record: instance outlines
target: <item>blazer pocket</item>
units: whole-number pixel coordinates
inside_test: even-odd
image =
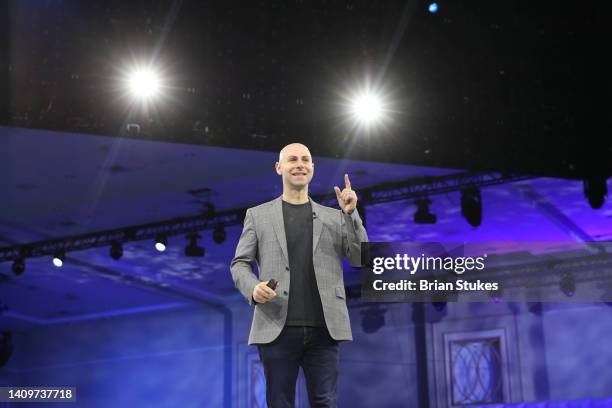
[[[342,299],[345,299],[345,292],[344,287],[336,287],[335,290],[336,296]]]

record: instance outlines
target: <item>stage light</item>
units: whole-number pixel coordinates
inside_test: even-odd
[[[166,249],[167,243],[167,239],[165,236],[161,235],[160,235],[156,237],[155,242],[155,249],[160,252],[164,252]]]
[[[393,120],[394,106],[394,90],[377,79],[368,76],[357,82],[353,80],[348,83],[341,85],[341,89],[338,88],[339,104],[342,108],[342,114],[344,118],[342,127],[346,126],[351,129],[351,133],[359,134],[364,137],[368,137],[373,133],[386,132],[392,124]]]
[[[184,252],[185,256],[190,257],[203,257],[205,254],[205,249],[197,245],[197,241],[201,236],[197,234],[191,234],[186,237],[191,241],[185,248]]]
[[[431,204],[431,200],[427,199],[420,199],[415,201],[416,207],[417,205],[417,210],[414,214],[414,222],[418,224],[434,224],[437,220],[437,216],[429,211],[429,205]]]
[[[575,280],[572,274],[570,273],[565,273],[561,278],[559,284],[561,291],[568,297],[572,297],[574,294],[576,290],[576,285]]]
[[[434,3],[430,3],[428,7],[428,11],[433,14],[437,13],[439,9],[439,7],[437,3],[433,2]]]
[[[14,274],[18,276],[22,274],[25,270],[25,260],[22,258],[17,258],[19,259],[15,259],[12,266],[12,270]]]
[[[607,182],[605,177],[595,177],[583,180],[584,193],[590,205],[594,209],[598,209],[602,207],[604,203],[608,192],[607,187]]]
[[[365,93],[355,97],[352,103],[352,112],[355,118],[360,122],[366,124],[371,124],[381,119],[383,114],[383,105],[379,97],[371,93]]]
[[[128,76],[128,86],[131,93],[134,97],[141,99],[149,99],[158,95],[161,88],[161,81],[158,74],[153,70],[149,68],[137,68]]]
[[[214,242],[218,244],[222,244],[226,239],[226,232],[224,227],[222,224],[218,224],[215,228],[213,232],[213,238]]]
[[[109,252],[112,259],[119,260],[123,255],[123,248],[122,243],[119,242],[115,242],[111,244],[110,250]]]
[[[471,226],[476,227],[481,226],[482,218],[482,212],[481,193],[479,189],[475,188],[468,188],[461,191],[461,212],[462,216],[466,219]]]
[[[58,267],[58,268],[63,266],[63,261],[64,263],[65,256],[63,252],[59,252],[54,255],[53,262],[54,266]]]

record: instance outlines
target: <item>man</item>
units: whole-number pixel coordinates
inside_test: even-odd
[[[349,177],[345,174],[345,188],[341,191],[336,185],[334,189],[341,211],[317,204],[308,197],[308,186],[314,174],[314,163],[307,147],[297,142],[282,148],[275,167],[283,182],[283,194],[279,198],[247,210],[242,233],[231,266],[232,277],[236,286],[250,304],[256,305],[248,343],[257,345],[266,378],[266,395],[268,407],[294,407],[296,380],[300,366],[304,372],[311,407],[335,407],[339,359],[339,341],[352,340],[343,279],[342,256],[346,257],[353,266],[361,266],[361,242],[367,242],[367,234],[356,210],[357,196],[351,188]],[[258,261],[259,279],[253,272],[252,261]],[[272,278],[278,282],[275,291],[266,285]]]

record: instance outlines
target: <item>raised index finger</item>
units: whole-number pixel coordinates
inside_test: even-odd
[[[345,182],[345,187],[350,190],[351,189],[351,185],[348,174],[345,174],[344,178]]]

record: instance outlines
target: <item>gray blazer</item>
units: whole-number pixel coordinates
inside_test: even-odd
[[[282,207],[282,198],[276,199],[247,210],[243,230],[230,267],[234,283],[249,304],[253,304],[252,293],[257,283],[274,278],[279,282],[275,291],[277,295],[274,299],[265,303],[256,303],[248,344],[262,344],[272,342],[280,333],[284,326],[287,314],[290,280],[290,275]],[[341,210],[319,205],[310,199],[313,213],[313,261],[316,279],[322,304],[325,321],[331,337],[337,340],[352,340],[352,337],[344,287],[342,261],[343,254],[352,266],[361,266],[361,242],[367,242],[368,238],[362,222],[356,209],[351,215],[344,214]],[[259,280],[253,271],[253,261],[257,262],[259,273]]]

